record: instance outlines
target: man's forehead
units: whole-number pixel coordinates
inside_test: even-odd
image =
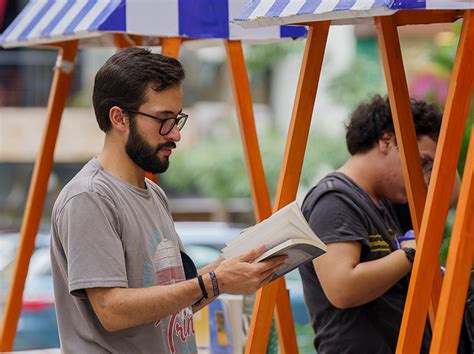
[[[145,98],[141,106],[153,106],[154,110],[165,112],[169,111],[173,112],[181,110],[182,102],[182,86],[175,86],[168,88],[164,90],[156,91],[153,87],[149,86],[145,94]]]

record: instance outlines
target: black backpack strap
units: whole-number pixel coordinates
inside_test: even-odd
[[[321,197],[330,192],[339,192],[350,198],[357,206],[360,209],[368,216],[375,225],[378,231],[392,250],[397,250],[398,248],[389,232],[385,222],[380,215],[368,205],[366,200],[364,200],[359,193],[349,186],[347,181],[341,175],[331,174],[326,180],[312,188],[308,193],[305,198],[302,205],[302,210],[303,214],[308,221],[316,203],[321,199]]]

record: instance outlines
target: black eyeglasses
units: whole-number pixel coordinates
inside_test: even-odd
[[[176,117],[167,118],[163,118],[152,115],[138,111],[132,109],[124,108],[124,111],[135,114],[141,115],[160,121],[161,123],[159,134],[163,136],[169,134],[176,125],[179,131],[183,128],[188,118],[188,114],[183,113],[179,113]]]

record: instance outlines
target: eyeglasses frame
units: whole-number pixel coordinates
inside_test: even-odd
[[[188,114],[180,112],[176,117],[164,118],[159,117],[132,109],[126,108],[121,108],[126,112],[134,114],[138,114],[152,119],[160,121],[161,123],[159,134],[163,136],[167,135],[172,131],[175,126],[177,127],[179,131],[181,131],[185,124],[189,116]],[[163,128],[165,124],[165,122],[170,120],[174,120],[174,124],[171,127],[167,132],[163,132]],[[181,125],[180,123],[184,118],[184,121]]]

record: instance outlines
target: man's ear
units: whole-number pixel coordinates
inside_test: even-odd
[[[378,145],[379,149],[382,153],[387,154],[390,148],[391,143],[394,142],[394,134],[391,132],[384,132],[382,136],[378,141]]]
[[[110,108],[109,113],[109,118],[111,122],[112,127],[113,127],[119,131],[123,132],[124,130],[125,132],[129,125],[129,118],[127,114],[121,108],[117,106],[114,106]]]

